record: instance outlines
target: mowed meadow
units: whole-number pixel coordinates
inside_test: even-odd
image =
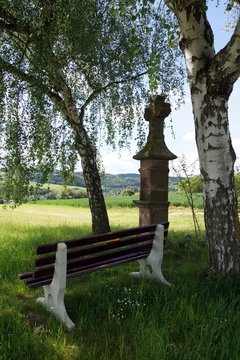
[[[35,300],[44,293],[41,288],[32,290],[26,287],[23,281],[19,281],[16,274],[32,270],[35,248],[39,244],[66,240],[91,234],[91,216],[87,205],[78,206],[82,200],[72,201],[73,200],[30,203],[21,206],[14,210],[0,208],[0,360],[51,360],[55,359],[88,360],[165,360],[225,359],[240,360],[240,299],[239,294],[240,278],[221,280],[214,276],[207,276],[207,248],[204,233],[203,212],[201,208],[195,209],[201,230],[201,238],[195,237],[190,208],[170,206],[169,219],[170,223],[168,245],[170,250],[164,255],[163,266],[163,275],[174,286],[168,287],[149,280],[132,278],[129,273],[138,269],[138,262],[132,263],[86,275],[67,281],[65,300],[67,311],[76,325],[75,329],[69,332]],[[138,226],[138,209],[131,206],[131,200],[112,199],[106,199],[112,231]]]

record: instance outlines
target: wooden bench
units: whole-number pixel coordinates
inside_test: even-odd
[[[44,292],[44,297],[37,300],[43,303],[47,309],[53,312],[58,319],[70,329],[74,326],[66,311],[64,303],[64,293],[66,286],[66,279],[73,278],[82,275],[112,267],[133,261],[138,260],[140,264],[140,272],[130,274],[134,276],[144,275],[148,277],[153,278],[167,285],[171,285],[164,278],[162,274],[161,267],[163,252],[164,240],[167,236],[169,223],[164,223],[134,228],[121,231],[106,233],[83,238],[70,240],[63,242],[58,242],[37,246],[36,251],[37,255],[45,255],[36,258],[34,262],[35,268],[33,271],[24,273],[18,275],[19,279],[23,279],[26,285],[32,288],[43,286]]]

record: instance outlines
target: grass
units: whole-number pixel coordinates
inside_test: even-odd
[[[185,194],[171,193],[169,195],[169,201],[170,201],[172,206],[178,206],[189,207],[189,204],[187,198]],[[195,193],[197,194],[193,194],[193,199],[195,208],[202,209],[203,209],[203,195],[200,193]]]
[[[47,227],[70,226],[82,226],[80,227],[89,226],[91,222],[91,214],[89,208],[79,208],[68,206],[51,205],[51,206],[44,204],[45,205],[34,204],[36,205],[29,204],[25,204],[13,210],[11,209],[4,209],[0,206],[0,223],[1,225],[6,223],[31,225],[43,225]],[[129,227],[137,226],[138,222],[138,213],[136,208],[127,210],[123,208],[114,208],[109,211],[110,222],[115,226],[125,227],[127,223]]]
[[[17,278],[17,274],[31,269],[36,245],[90,234],[90,224],[86,209],[81,208],[27,204],[13,211],[0,210],[1,233],[0,238],[0,360],[80,360],[166,360],[207,360],[224,359],[239,360],[240,346],[240,327],[239,294],[240,278],[224,280],[213,277],[206,277],[207,253],[205,241],[194,239],[190,210],[182,208],[170,208],[170,217],[169,248],[175,251],[164,256],[163,267],[163,275],[175,286],[170,288],[151,281],[132,278],[127,274],[138,269],[138,263],[128,264],[68,280],[65,301],[66,307],[70,316],[76,324],[76,328],[70,333],[63,327],[39,304],[35,301],[38,296],[42,296],[42,289],[30,290]],[[138,225],[138,209],[111,208],[109,212],[111,225],[114,230]],[[203,232],[203,214],[199,210],[198,217]]]

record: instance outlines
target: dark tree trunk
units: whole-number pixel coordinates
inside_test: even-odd
[[[92,230],[94,234],[109,232],[110,230],[109,222],[105,202],[102,191],[101,185],[101,181],[99,173],[97,166],[96,157],[96,151],[94,146],[91,140],[83,127],[79,127],[79,130],[76,136],[76,148],[80,156],[83,172],[85,182],[89,199],[89,203],[92,217]]]

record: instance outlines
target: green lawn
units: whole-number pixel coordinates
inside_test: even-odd
[[[42,289],[30,290],[17,278],[17,274],[32,269],[35,245],[43,243],[64,240],[91,234],[89,209],[55,205],[50,206],[27,204],[13,211],[0,209],[0,253],[0,360],[7,360],[126,360],[216,360],[239,360],[240,348],[240,327],[239,292],[240,278],[224,280],[213,277],[206,277],[207,257],[207,250],[204,238],[198,240],[194,238],[190,209],[170,208],[169,248],[175,251],[164,255],[163,270],[164,277],[174,285],[170,288],[151,281],[132,278],[127,274],[138,269],[137,262],[87,275],[67,281],[67,288],[65,300],[67,310],[77,327],[70,333],[63,327],[39,304],[35,300],[44,293]],[[126,208],[109,208],[110,222],[113,230],[135,226],[138,222],[138,210]],[[199,209],[198,216],[202,231],[204,237],[203,214]]]

